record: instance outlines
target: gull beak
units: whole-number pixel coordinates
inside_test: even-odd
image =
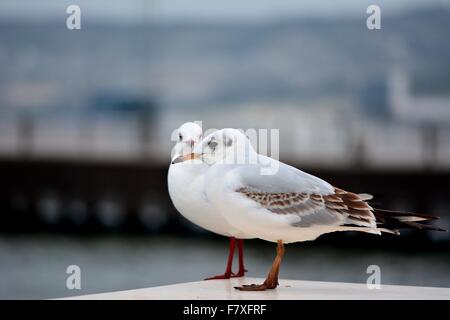
[[[180,156],[176,158],[172,161],[172,164],[180,163],[189,160],[195,160],[193,159],[201,160],[201,154],[191,153],[192,154],[184,155]]]

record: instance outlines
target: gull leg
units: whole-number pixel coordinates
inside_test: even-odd
[[[236,239],[234,237],[230,237],[230,241],[229,254],[228,256],[226,269],[224,274],[213,276],[207,278],[203,280],[211,280],[226,279],[230,279],[232,275],[232,264],[234,255]]]
[[[255,284],[249,285],[245,285],[238,287],[234,288],[241,291],[263,291],[269,289],[275,289],[278,285],[278,276],[280,267],[284,253],[285,252],[283,242],[280,240],[278,240],[277,249],[277,255],[274,260],[271,269],[268,274],[264,282],[259,285]]]
[[[247,271],[244,266],[244,257],[243,248],[244,240],[242,239],[237,239],[238,249],[239,267],[238,273],[237,274],[233,274],[232,277],[241,277],[245,276],[245,272],[247,272]]]

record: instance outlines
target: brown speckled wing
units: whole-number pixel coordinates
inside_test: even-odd
[[[336,225],[351,224],[367,226],[374,226],[375,217],[369,204],[362,199],[359,195],[336,188],[334,194],[327,195],[323,195],[308,193],[269,193],[247,188],[242,188],[235,190],[247,198],[252,200],[271,212],[282,215],[294,214],[300,216],[300,221],[295,225],[305,227],[313,225]]]

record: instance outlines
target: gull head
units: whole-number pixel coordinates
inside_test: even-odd
[[[176,131],[176,136],[177,142],[172,151],[172,160],[173,160],[181,156],[186,156],[190,155],[193,151],[195,147],[200,141],[202,137],[202,128],[198,124],[191,122],[187,122],[180,126]]]
[[[241,164],[248,163],[249,159],[256,154],[256,152],[251,145],[249,140],[240,130],[229,128],[219,130],[209,135],[203,139],[202,143],[197,146],[194,150],[194,158],[200,157],[205,164],[212,165],[217,163],[232,164]]]

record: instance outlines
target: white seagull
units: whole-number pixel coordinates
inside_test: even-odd
[[[189,159],[194,147],[201,141],[202,135],[202,128],[198,125],[192,122],[187,122],[178,128],[177,133],[177,143],[172,152],[172,161],[169,168],[168,177],[168,188],[170,197],[176,209],[186,218],[193,223],[209,231],[225,236],[230,237],[230,243],[229,252],[226,269],[223,274],[207,278],[204,280],[221,279],[228,279],[231,277],[242,277],[245,273],[243,250],[243,239],[250,238],[232,227],[209,203],[204,192],[204,182],[205,176],[208,166],[201,161],[194,159]],[[239,269],[237,273],[232,273],[232,265],[236,242],[238,247]]]
[[[234,129],[224,129],[207,136],[190,157],[201,160],[210,166],[205,182],[205,191],[209,201],[222,215],[229,224],[244,233],[264,240],[277,243],[277,255],[263,284],[244,285],[235,289],[247,291],[258,291],[277,288],[278,282],[278,274],[284,252],[284,243],[289,243],[313,240],[323,234],[339,231],[360,231],[379,235],[383,232],[398,234],[398,227],[425,229],[442,230],[419,222],[435,219],[436,217],[418,214],[375,209],[367,203],[373,196],[366,194],[355,194],[335,187],[323,180],[274,159],[257,154],[244,134]],[[268,175],[261,175],[261,169],[271,164],[279,170]]]

